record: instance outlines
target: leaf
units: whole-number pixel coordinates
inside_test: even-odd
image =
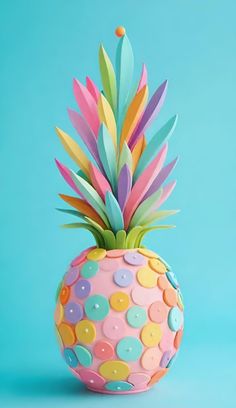
[[[80,169],[75,173],[81,177],[90,184],[91,184],[91,181],[90,180],[84,172]]]
[[[98,152],[97,147],[97,141],[95,136],[88,124],[82,116],[74,110],[68,109],[68,113],[71,121],[74,127],[80,136],[97,163],[102,169],[102,165],[100,161]]]
[[[147,226],[147,225],[151,224],[156,221],[159,221],[172,215],[178,214],[179,210],[163,210],[161,211],[156,211],[149,215],[142,224],[143,226]]]
[[[98,101],[98,110],[100,121],[105,124],[106,127],[108,131],[112,138],[115,147],[116,149],[117,143],[117,134],[116,123],[114,115],[111,107],[109,103],[105,97],[101,94]]]
[[[176,115],[170,119],[153,137],[149,143],[147,145],[137,166],[134,176],[134,181],[136,181],[145,168],[156,154],[163,142],[167,140],[168,136],[169,138],[173,132],[177,122],[177,115]],[[136,143],[135,148],[137,145]]]
[[[129,95],[132,82],[133,71],[134,67],[134,58],[132,48],[129,40],[126,34],[120,38],[117,48],[116,55],[116,64],[117,86],[117,100],[118,122],[121,122]]]
[[[121,133],[120,144],[120,150],[122,150],[122,147],[125,140],[128,142],[137,124],[141,118],[141,116],[144,110],[148,95],[148,87],[144,86],[134,97],[131,103],[128,108],[124,121]]]
[[[144,171],[138,180],[137,180],[132,189],[125,207],[124,214],[125,228],[128,228],[131,218],[139,204],[142,200],[155,178],[159,172],[165,160],[167,152],[167,145],[164,145],[156,157],[149,165]]]
[[[160,199],[157,204],[157,207],[155,209],[159,208],[168,198],[171,194],[176,185],[176,181],[173,181],[167,184],[168,185],[163,186],[163,190],[162,195]]]
[[[70,171],[66,166],[61,163],[56,159],[55,160],[56,164],[62,176],[71,188],[79,195],[81,195],[81,193],[75,184],[72,178],[71,177]]]
[[[140,246],[142,241],[145,235],[150,232],[156,230],[158,230],[171,229],[176,227],[173,225],[158,225],[160,226],[156,226],[145,228],[141,231],[139,238],[139,248]]]
[[[86,77],[86,86],[88,90],[93,97],[96,103],[98,102],[98,99],[100,94],[99,90],[93,81],[88,77]]]
[[[141,135],[145,133],[145,130],[149,127],[151,123],[155,118],[159,112],[164,102],[165,97],[167,88],[167,81],[164,81],[161,85],[156,91],[150,100],[140,121],[137,127],[130,138],[129,143],[131,149],[132,151],[134,147]]]
[[[142,154],[144,143],[145,145],[145,136],[142,136],[138,141],[135,146],[132,152],[132,164],[133,162],[132,170],[134,174],[137,167],[139,161]]]
[[[124,230],[119,230],[116,234],[116,247],[117,249],[121,249],[126,248],[126,231]]]
[[[155,207],[155,205],[160,197],[161,197],[162,192],[162,188],[155,193],[151,196],[142,202],[140,206],[138,207],[133,216],[130,223],[130,227],[132,228],[139,225],[143,225],[147,216],[149,216]]]
[[[111,192],[107,192],[106,195],[105,199],[106,211],[109,221],[113,231],[116,233],[118,231],[123,229],[124,228],[124,224],[123,217],[121,210],[117,201],[113,194]]]
[[[143,63],[141,76],[137,90],[138,93],[146,84],[147,86],[147,70],[145,64],[144,65]]]
[[[93,187],[82,178],[74,173],[75,172],[71,171],[71,174],[74,181],[76,185],[77,185],[83,196],[86,200],[99,215],[102,219],[106,226],[110,226],[109,225],[106,215],[106,211],[105,206],[101,198]]]
[[[57,208],[56,210],[64,213],[76,216],[83,219],[84,220],[87,218],[80,212],[75,210],[67,209],[63,209]]]
[[[132,154],[126,142],[124,142],[121,153],[119,158],[118,165],[118,174],[119,174],[124,165],[127,164],[127,165],[131,171],[132,169]]]
[[[106,225],[98,214],[88,203],[83,200],[76,197],[73,197],[62,194],[59,194],[59,195],[64,201],[70,205],[75,208],[84,215],[92,219],[99,224],[102,228],[106,228]]]
[[[142,229],[143,228],[139,226],[135,226],[137,227],[131,229],[127,236],[126,243],[127,248],[135,248],[136,246],[136,242],[137,238],[140,233]]]
[[[109,250],[116,249],[116,242],[114,233],[110,230],[106,230],[103,232],[103,236],[106,248],[107,249]]]
[[[65,224],[61,226],[64,228],[70,229],[73,228],[73,229],[76,228],[85,229],[91,232],[94,237],[95,240],[98,247],[103,247],[104,244],[102,240],[101,242],[101,237],[99,233],[98,233],[94,227],[87,223],[73,223],[69,224]]]
[[[62,144],[65,149],[70,156],[76,163],[87,176],[89,177],[89,163],[90,163],[88,159],[82,150],[76,142],[66,133],[62,130],[57,127],[56,128],[56,132],[61,141]]]
[[[178,160],[178,157],[175,158],[175,159],[164,167],[162,169],[155,179],[147,192],[144,197],[144,199],[145,199],[151,195],[160,188],[175,166]]]
[[[132,179],[130,169],[128,165],[126,164],[124,164],[119,175],[118,182],[118,200],[121,210],[123,211],[124,208],[131,190],[132,184]]]
[[[117,103],[116,105],[117,98],[117,94],[116,81],[114,69],[110,60],[103,46],[100,46],[99,53],[99,61],[101,77],[104,91],[106,97],[110,104],[112,108],[114,113],[116,112]]]
[[[97,105],[94,99],[86,87],[81,83],[78,80],[74,79],[73,84],[74,94],[79,107],[84,117],[93,131],[95,135],[97,135],[99,128],[100,124],[97,109]]]
[[[111,191],[111,189],[110,185],[107,180],[99,170],[91,163],[90,166],[90,175],[92,183],[95,189],[103,200],[105,203],[105,196],[107,191]]]
[[[116,168],[116,153],[114,147],[114,145],[108,132],[107,129],[104,124],[102,124],[99,131],[98,142],[98,150],[101,162],[102,162],[104,170],[112,186],[113,190],[114,192],[116,188],[117,169]]]

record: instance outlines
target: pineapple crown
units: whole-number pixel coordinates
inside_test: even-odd
[[[94,236],[97,246],[107,249],[122,248],[136,248],[141,246],[142,240],[146,233],[153,230],[170,228],[174,225],[151,225],[169,216],[175,214],[177,210],[159,210],[174,189],[176,180],[164,185],[167,178],[175,166],[178,158],[164,165],[168,148],[167,140],[174,130],[178,115],[173,116],[166,124],[154,134],[147,144],[145,133],[159,113],[165,99],[167,88],[167,81],[163,82],[148,101],[147,69],[143,64],[140,80],[136,86],[132,85],[134,65],[134,59],[131,45],[123,27],[117,27],[116,34],[119,38],[116,54],[115,70],[107,53],[101,44],[99,51],[99,62],[102,86],[102,92],[88,76],[84,85],[75,78],[73,84],[74,95],[81,113],[68,109],[70,119],[74,127],[80,136],[84,145],[84,150],[66,133],[57,127],[56,132],[68,154],[79,167],[79,171],[70,170],[63,164],[56,160],[57,167],[65,180],[78,196],[71,196],[60,194],[61,198],[75,209],[60,209],[58,210],[79,217],[83,222],[62,225],[66,228],[83,228],[89,230]]]

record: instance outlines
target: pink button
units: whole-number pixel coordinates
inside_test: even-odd
[[[156,347],[154,348],[155,347],[151,348],[148,348],[143,354],[141,360],[141,364],[143,368],[147,370],[151,370],[158,369],[162,355],[161,351]]]
[[[173,348],[174,346],[174,341],[175,333],[168,330],[163,336],[161,340],[159,345],[160,349],[164,352]]]
[[[152,302],[154,302],[161,299],[162,298],[162,294],[161,293],[157,287],[153,288],[146,288],[139,286],[137,286],[137,287],[133,289],[131,294],[133,302],[139,305],[143,306]]]
[[[162,323],[167,317],[168,308],[160,301],[156,301],[158,302],[155,302],[150,306],[148,311],[150,319],[154,322],[158,323]]]
[[[97,247],[94,246],[92,247],[91,247],[82,252],[81,253],[81,254],[74,259],[71,263],[72,268],[74,266],[80,265],[79,264],[86,260],[86,256],[88,252],[89,252],[93,249]]]
[[[113,249],[115,250],[111,250],[107,251],[107,257],[110,258],[116,258],[120,257],[124,255],[126,251],[121,249]]]
[[[117,269],[119,265],[119,261],[115,260],[117,259],[105,258],[99,262],[99,268],[105,271],[112,272]]]
[[[112,345],[109,342],[105,341],[98,341],[95,345],[93,350],[94,352],[95,357],[102,360],[107,360],[112,358],[114,354],[114,349]]]
[[[101,388],[105,384],[105,380],[98,374],[94,371],[89,369],[80,369],[78,372],[82,381],[83,382],[88,386],[89,386],[92,388]]]
[[[141,387],[145,386],[150,380],[151,378],[149,375],[142,373],[133,373],[128,377],[128,381],[134,385],[136,387]]]
[[[122,338],[125,334],[126,328],[124,321],[119,318],[113,317],[108,317],[103,324],[103,332],[106,337],[113,340]]]

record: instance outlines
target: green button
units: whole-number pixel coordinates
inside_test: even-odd
[[[127,382],[123,381],[116,381],[112,382],[113,381],[106,383],[105,387],[107,390],[119,392],[124,391],[128,391],[132,389],[133,387],[133,385]]]
[[[146,311],[142,308],[138,306],[133,306],[128,310],[126,315],[129,325],[135,328],[138,328],[144,325],[147,319]]]
[[[93,358],[92,355],[88,349],[80,345],[77,345],[74,350],[78,359],[79,363],[83,366],[85,367],[89,367],[92,363],[93,362]]]
[[[108,315],[110,307],[107,298],[101,295],[94,295],[92,296],[91,296],[86,300],[84,305],[86,314],[89,319],[97,321],[101,321],[102,320]]]
[[[87,278],[87,279],[92,277],[95,276],[99,269],[99,265],[98,262],[92,261],[87,261],[82,267],[80,273],[82,277]]]
[[[125,361],[134,361],[138,360],[142,353],[143,347],[142,348],[142,343],[137,338],[130,336],[126,336],[128,337],[125,337],[117,344],[116,349],[117,354],[119,358]]]

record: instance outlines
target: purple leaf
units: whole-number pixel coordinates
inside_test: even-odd
[[[130,170],[127,164],[125,164],[122,168],[119,175],[118,182],[118,200],[121,210],[123,211],[124,208],[128,198],[129,194],[131,190],[132,183],[132,179]]]

